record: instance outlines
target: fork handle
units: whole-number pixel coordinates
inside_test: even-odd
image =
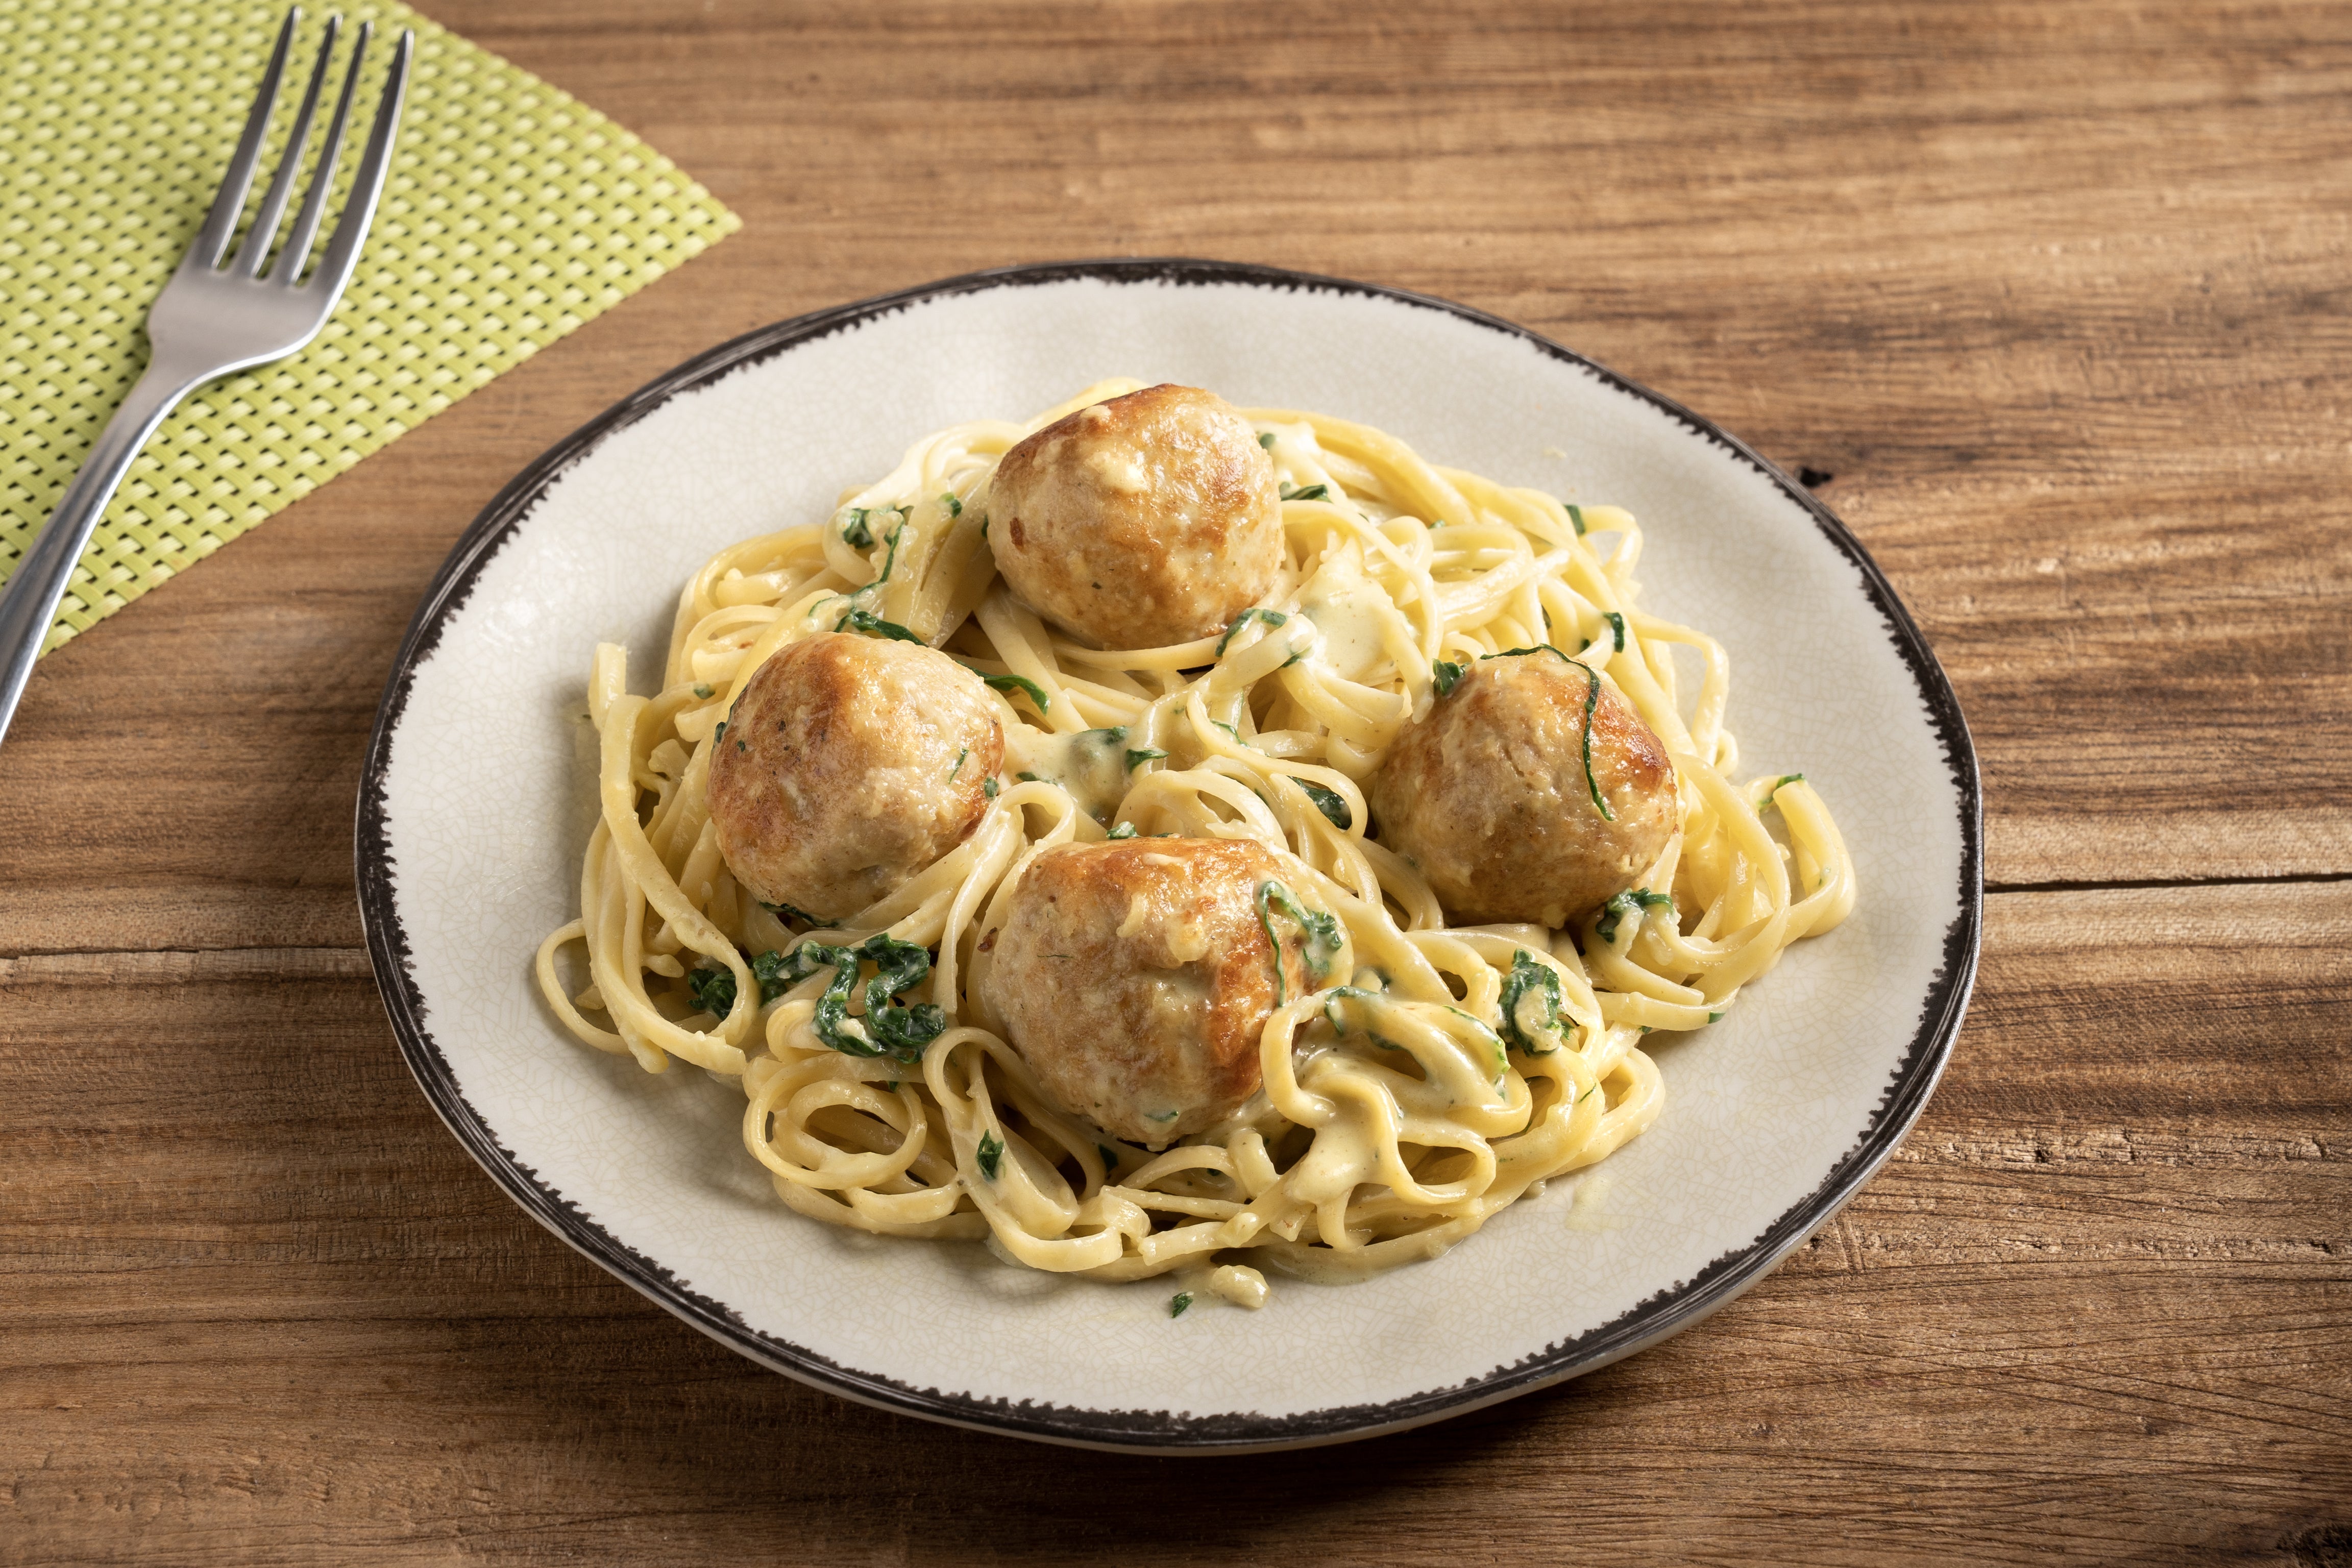
[[[172,408],[207,376],[158,357],[152,362],[113,416],[47,523],[0,594],[0,740],[4,738],[78,563],[107,506],[137,454]]]

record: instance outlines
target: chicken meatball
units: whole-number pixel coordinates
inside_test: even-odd
[[[988,786],[1002,763],[1003,733],[985,687],[971,672],[926,646],[834,633],[790,644],[765,661],[741,690],[715,749],[708,784],[708,804],[723,858],[736,880],[763,904],[786,904],[818,918],[845,918],[880,900],[954,847],[974,828],[987,806]]]
[[[1156,1148],[1216,1123],[1241,1107],[1260,1088],[1260,1036],[1277,998],[1276,952],[1267,930],[1279,938],[1280,996],[1293,1000],[1339,973],[1345,937],[1336,920],[1299,900],[1307,880],[1304,866],[1253,842],[1190,838],[1154,838],[1062,846],[1038,855],[1017,883],[982,985],[982,997],[1003,1021],[1011,1041],[1056,1103],[1121,1138]]]
[[[1002,458],[988,499],[991,544],[997,566],[1014,593],[1045,617],[1103,647],[1133,648],[1174,645],[1211,635],[1275,592],[1286,560],[1276,470],[1247,422],[1218,396],[1197,389],[1163,384],[1089,406],[1029,436]]]
[[[1382,842],[1417,865],[1451,919],[1464,924],[1528,921],[1557,929],[1630,888],[1664,849],[1680,823],[1675,772],[1659,738],[1614,689],[1551,649],[1479,660],[1424,717],[1406,728],[1370,780],[1367,796]],[[1604,817],[1591,796],[1596,785],[1614,818]]]

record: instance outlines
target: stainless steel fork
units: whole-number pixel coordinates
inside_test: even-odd
[[[330,192],[373,25],[362,23],[315,173],[283,247],[272,250],[299,170],[341,25],[331,16],[286,147],[244,242],[225,268],[222,264],[253,179],[300,13],[289,11],[237,147],[208,216],[146,319],[151,360],[0,596],[0,736],[4,738],[80,554],[139,449],[181,398],[207,381],[284,357],[309,343],[327,321],[350,279],[380,195],[397,131],[414,46],[413,31],[401,36],[351,195],[315,268],[303,275]]]

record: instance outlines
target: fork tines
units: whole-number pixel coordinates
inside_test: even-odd
[[[316,237],[331,186],[373,30],[372,21],[361,24],[338,102],[308,190],[283,247],[271,250],[301,164],[328,69],[341,31],[341,17],[331,16],[291,132],[250,228],[229,269],[234,275],[268,279],[292,288],[305,286],[302,269]],[[217,270],[221,265],[251,185],[301,13],[298,5],[286,16],[239,142],[206,220],[191,245],[184,266]],[[402,31],[369,140],[353,179],[351,195],[311,278],[325,278],[335,290],[353,260],[381,193],[413,54],[414,31]]]

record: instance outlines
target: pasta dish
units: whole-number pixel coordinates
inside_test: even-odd
[[[624,648],[599,646],[589,681],[601,813],[581,867],[580,914],[539,948],[538,985],[572,1035],[659,1073],[679,1060],[740,1086],[743,1142],[793,1210],[889,1237],[981,1239],[1014,1263],[1120,1281],[1163,1275],[1245,1307],[1266,1300],[1265,1268],[1328,1282],[1440,1254],[1510,1205],[1638,1137],[1661,1112],[1661,1079],[1642,1037],[1708,1026],[1795,942],[1837,925],[1854,901],[1853,868],[1823,800],[1798,772],[1736,779],[1726,653],[1706,636],[1637,608],[1642,533],[1633,516],[1433,466],[1388,434],[1317,413],[1234,408],[1206,391],[1108,381],[1026,423],[972,421],[928,437],[831,514],[726,548],[684,584],[657,692],[629,692]]]

